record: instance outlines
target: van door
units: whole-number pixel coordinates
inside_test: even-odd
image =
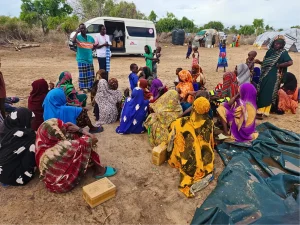
[[[154,27],[149,27],[149,24],[144,24],[147,26],[144,26],[140,23],[135,24],[131,24],[125,23],[126,29],[126,53],[131,54],[143,54],[144,52],[144,47],[145,45],[149,45],[154,49],[155,49],[156,35]]]
[[[112,54],[116,53],[125,53],[126,51],[126,45],[125,30],[125,26],[124,21],[114,20],[105,20],[104,24],[106,28],[106,34],[110,37],[110,41],[112,42],[111,50]],[[119,36],[116,38],[114,34],[116,32],[114,31],[118,31],[119,32]]]

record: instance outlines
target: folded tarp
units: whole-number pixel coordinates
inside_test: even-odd
[[[256,128],[260,133],[258,139],[249,144],[239,143],[225,143],[218,145],[217,149],[226,167],[219,177],[217,187],[208,197],[201,207],[197,209],[191,224],[299,224],[299,206],[300,200],[299,189],[300,147],[300,135],[292,132],[280,129],[269,123],[264,123]]]

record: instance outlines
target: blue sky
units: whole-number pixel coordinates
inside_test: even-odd
[[[136,4],[138,9],[147,15],[149,15],[150,11],[153,9],[159,17],[165,16],[167,11],[172,12],[179,18],[184,16],[194,20],[195,24],[202,25],[212,20],[223,22],[225,26],[251,24],[254,18],[264,18],[265,23],[276,28],[288,28],[294,25],[300,25],[300,16],[299,12],[300,4],[300,0],[218,0],[152,0],[130,0]],[[19,16],[20,10],[21,0],[0,0],[0,15]]]

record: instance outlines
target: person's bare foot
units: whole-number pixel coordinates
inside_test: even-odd
[[[102,166],[98,165],[95,165],[94,168],[94,176],[101,176],[105,174],[106,170],[106,168]]]

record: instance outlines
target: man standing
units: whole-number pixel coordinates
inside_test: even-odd
[[[99,25],[100,34],[97,34],[96,39],[96,43],[98,43],[97,47],[96,45],[97,50],[97,54],[99,65],[99,69],[104,69],[107,73],[107,80],[108,78],[108,74],[110,70],[110,64],[111,52],[110,50],[111,42],[108,35],[106,35],[106,28],[103,24]]]
[[[87,30],[85,25],[84,24],[80,24],[72,40],[73,42],[77,44],[77,48],[76,59],[78,64],[79,74],[79,86],[80,90],[82,90],[86,89],[89,91],[91,90],[94,80],[95,74],[94,76],[93,57],[92,53],[95,43],[95,41],[92,36],[86,34]]]

